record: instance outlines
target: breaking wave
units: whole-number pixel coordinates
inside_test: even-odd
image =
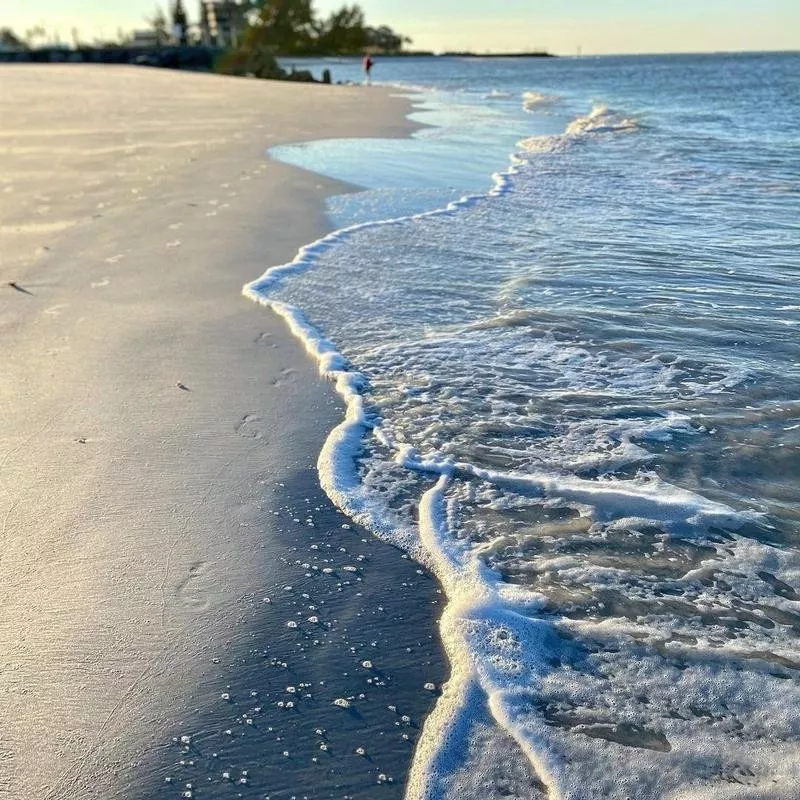
[[[609,109],[603,105],[595,105],[589,114],[576,118],[566,128],[563,134],[548,136],[537,136],[524,139],[519,142],[519,146],[523,151],[531,153],[543,153],[554,152],[567,146],[572,142],[603,134],[612,134],[633,133],[642,129],[641,123],[634,118]]]

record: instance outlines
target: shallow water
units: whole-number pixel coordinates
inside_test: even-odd
[[[343,230],[303,251],[294,264],[270,271],[248,291],[284,315],[348,401],[348,415],[319,456],[323,485],[341,509],[431,567],[449,595],[440,629],[454,669],[449,685],[424,731],[408,792],[413,797],[486,796],[487,750],[507,758],[509,736],[532,780],[521,796],[549,793],[550,798],[793,798],[800,775],[800,700],[798,638],[800,627],[800,345],[798,341],[800,249],[800,55],[778,54],[545,60],[414,60],[378,62],[377,75],[417,88],[418,119],[432,124],[409,142],[330,142],[277,149],[274,156],[363,185],[367,191],[331,201],[330,213]],[[471,747],[487,711],[497,730],[481,748]]]

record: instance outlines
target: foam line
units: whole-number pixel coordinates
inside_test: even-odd
[[[462,763],[465,756],[468,739],[477,709],[485,699],[485,693],[468,670],[461,674],[466,665],[454,664],[451,660],[451,676],[433,710],[425,722],[409,775],[405,800],[439,800],[447,794],[446,778]]]
[[[421,461],[405,460],[403,465],[416,471],[443,474],[459,474],[497,485],[503,485],[517,492],[537,492],[543,499],[564,501],[592,508],[595,521],[638,518],[661,523],[680,530],[697,527],[704,528],[717,525],[737,528],[747,522],[759,522],[764,516],[754,511],[737,511],[724,504],[711,501],[695,493],[678,488],[655,477],[645,480],[609,481],[591,480],[537,470],[525,473],[491,471],[461,462],[453,464],[434,461]]]
[[[304,271],[314,266],[321,255],[334,246],[344,242],[357,232],[374,228],[397,225],[418,220],[451,214],[470,206],[488,197],[499,197],[509,192],[512,187],[512,176],[518,172],[518,162],[505,171],[496,173],[492,176],[493,186],[486,194],[470,194],[450,203],[446,207],[411,215],[356,224],[335,231],[324,236],[312,243],[301,248],[291,262],[268,269],[260,278],[245,285],[242,294],[256,302],[276,309],[277,304],[268,298],[265,293],[269,290],[276,288],[285,277]],[[281,315],[288,319],[286,313]]]
[[[433,560],[433,569],[445,587],[449,601],[440,621],[440,633],[451,667],[450,677],[434,711],[426,721],[409,780],[408,800],[436,800],[444,795],[444,781],[458,763],[457,755],[465,752],[476,710],[485,701],[496,722],[520,745],[540,778],[553,787],[546,764],[527,743],[510,720],[499,697],[498,687],[487,680],[484,666],[475,656],[467,641],[468,632],[487,620],[508,622],[513,619],[512,625],[522,627],[539,624],[516,613],[501,608],[488,570],[479,559],[458,559],[455,551],[446,544],[453,541],[447,523],[445,493],[450,481],[450,470],[444,469],[436,484],[423,495],[419,507],[419,534],[426,551]]]

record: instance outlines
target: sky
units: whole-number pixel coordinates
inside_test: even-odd
[[[796,0],[596,0],[378,0],[360,0],[371,25],[387,24],[414,39],[414,48],[432,50],[506,51],[544,49],[557,54],[575,54],[579,47],[584,54],[670,52],[697,52],[731,50],[800,50],[800,2]],[[0,27],[8,26],[22,34],[36,24],[44,25],[53,40],[71,41],[71,30],[76,27],[82,40],[115,37],[118,28],[128,31],[147,27],[145,21],[159,3],[151,0],[0,0]],[[346,0],[315,0],[315,6],[322,15],[342,5]],[[183,0],[192,21],[199,17],[199,0]],[[165,8],[171,0],[161,0]]]

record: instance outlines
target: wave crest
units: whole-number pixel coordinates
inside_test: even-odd
[[[595,104],[588,114],[577,118],[568,124],[563,134],[555,135],[530,137],[522,140],[518,143],[518,147],[528,153],[551,153],[561,151],[573,141],[596,135],[624,133],[633,133],[642,129],[642,124],[636,118],[614,110],[602,104]]]
[[[627,116],[602,104],[595,104],[590,113],[573,121],[566,129],[566,135],[575,137],[592,134],[633,132],[641,129],[641,123],[633,117]]]
[[[522,94],[523,108],[527,111],[533,111],[543,106],[549,106],[559,102],[561,98],[555,95],[549,95],[533,91],[529,91]]]

